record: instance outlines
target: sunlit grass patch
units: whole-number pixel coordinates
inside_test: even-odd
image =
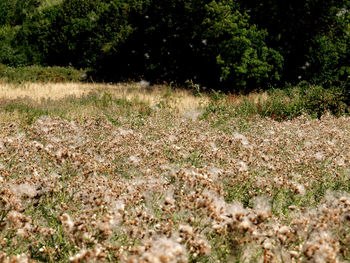
[[[6,83],[0,85],[0,99],[16,100],[17,99],[24,100],[28,99],[38,103],[42,101],[48,100],[52,101],[73,98],[83,98],[87,99],[91,93],[100,94],[107,94],[114,99],[124,99],[133,102],[133,101],[142,102],[151,107],[156,108],[170,108],[181,113],[188,111],[192,111],[205,106],[209,101],[209,97],[199,97],[194,95],[191,91],[180,89],[175,89],[165,86],[143,86],[137,83],[110,85],[106,84],[80,83],[32,83],[12,84]],[[104,97],[102,96],[102,102]]]

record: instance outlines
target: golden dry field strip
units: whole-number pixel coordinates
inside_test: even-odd
[[[107,92],[117,98],[125,98],[128,100],[135,100],[145,103],[150,106],[154,106],[160,102],[167,96],[168,90],[165,86],[148,86],[142,83],[113,85],[103,84],[65,83],[48,83],[43,84],[37,83],[11,84],[0,84],[0,98],[11,99],[26,98],[39,102],[44,99],[59,100],[70,96],[73,97],[80,97],[88,94],[91,92]],[[171,105],[180,111],[194,110],[201,106],[205,106],[208,102],[208,98],[199,98],[192,95],[191,92],[184,90],[176,90],[171,93]]]
[[[255,116],[227,118],[226,112],[205,110],[211,98],[194,96],[186,91],[170,91],[165,87],[144,87],[134,84],[114,86],[107,85],[57,84],[27,84],[20,86],[0,86],[0,262],[150,262],[154,263],[203,262],[348,262],[350,256],[350,118],[326,115],[316,120],[303,115],[291,121],[280,122]]]

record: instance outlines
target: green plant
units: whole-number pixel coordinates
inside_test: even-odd
[[[75,82],[85,80],[86,76],[86,72],[83,70],[78,70],[71,67],[46,67],[38,66],[12,67],[8,67],[4,65],[0,65],[0,81],[5,82],[11,83],[34,82],[54,82],[58,83],[63,82]]]
[[[249,16],[240,13],[237,9],[238,5],[235,1],[213,1],[206,5],[206,9],[207,15],[204,20],[203,24],[205,28],[204,35],[208,40],[209,45],[208,52],[216,52],[216,62],[219,67],[219,81],[229,83],[229,85],[243,88],[250,87],[255,89],[261,85],[267,80],[279,80],[279,70],[281,69],[283,59],[278,52],[266,46],[265,41],[267,33],[258,29],[257,27],[249,23]]]
[[[292,119],[303,114],[307,114],[315,118],[319,118],[327,112],[337,116],[345,115],[349,113],[349,108],[347,91],[343,88],[336,87],[326,88],[305,82],[301,82],[297,86],[293,86],[282,89],[269,89],[265,96],[261,93],[254,94],[258,98],[253,100],[251,95],[241,97],[240,101],[235,103],[230,103],[227,96],[214,92],[212,96],[212,102],[207,106],[202,118],[207,119],[211,114],[215,115],[215,123],[225,123],[230,117],[239,116],[249,118],[255,115],[259,115],[263,117],[269,117],[279,121]]]
[[[326,89],[320,86],[311,86],[310,88],[304,91],[305,101],[305,109],[310,115],[314,115],[319,118],[327,111],[334,114],[338,116],[343,114],[347,111],[347,106],[345,103],[345,99],[344,90],[336,87],[333,87],[329,89]]]
[[[341,78],[341,72],[348,71],[347,67],[349,44],[349,1],[343,0],[337,0],[323,1],[319,0],[302,2],[290,0],[284,1],[275,1],[239,0],[242,11],[249,11],[252,23],[256,24],[261,28],[266,29],[268,33],[266,42],[272,47],[280,52],[284,59],[284,65],[282,73],[283,80],[293,84],[297,84],[300,78],[310,81],[314,81],[313,84],[322,84],[325,82],[338,82],[337,78]]]
[[[0,63],[15,67],[22,67],[27,65],[72,66],[76,68],[91,68],[96,79],[106,81],[132,80],[147,79],[153,83],[172,82],[193,88],[198,95],[205,88],[233,92],[246,92],[280,86],[290,83],[295,86],[302,78],[314,85],[320,85],[326,88],[335,87],[345,87],[349,92],[348,84],[350,69],[347,63],[349,59],[350,32],[349,23],[350,19],[349,2],[345,0],[295,2],[290,0],[282,2],[275,1],[209,0],[174,0],[166,1],[144,0],[103,0],[99,1],[87,0],[3,0],[0,4]]]

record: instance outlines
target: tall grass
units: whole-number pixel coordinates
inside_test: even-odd
[[[218,115],[229,117],[238,116],[252,117],[258,115],[262,117],[269,117],[275,120],[281,121],[286,120],[290,120],[304,114],[308,115],[313,118],[319,118],[327,112],[336,116],[347,115],[350,111],[350,107],[347,103],[346,91],[339,88],[331,88],[327,89],[320,86],[307,85],[307,86],[299,85],[294,87],[290,87],[283,89],[271,89],[265,92],[252,93],[247,95],[228,95],[216,92],[212,92],[212,98],[211,102],[206,109],[204,116],[213,113],[222,113]]]

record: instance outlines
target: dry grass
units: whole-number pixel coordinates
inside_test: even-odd
[[[316,262],[338,263],[350,261],[350,118],[325,115],[319,120],[301,116],[290,121],[278,122],[271,119],[255,117],[244,119],[239,116],[228,117],[225,111],[213,111],[200,119],[196,118],[198,111],[192,104],[198,99],[186,91],[171,91],[164,87],[144,87],[133,85],[108,86],[96,85],[95,90],[99,95],[88,95],[79,97],[57,97],[51,101],[42,101],[40,94],[14,101],[1,100],[8,106],[0,107],[0,262],[121,262],[125,263],[244,262]],[[181,114],[173,110],[172,102],[182,106],[176,109],[191,109]],[[65,113],[75,111],[68,118]],[[220,126],[214,125],[219,120]]]
[[[63,99],[69,96],[73,96],[79,98],[93,92],[102,93],[107,92],[115,98],[124,98],[130,101],[136,100],[146,104],[151,107],[161,104],[166,100],[167,105],[176,109],[180,112],[184,112],[196,110],[201,107],[205,107],[209,103],[209,98],[204,96],[200,97],[193,96],[193,93],[187,90],[179,89],[172,90],[166,86],[146,86],[135,83],[129,84],[120,84],[116,85],[98,84],[70,83],[50,83],[46,84],[34,83],[27,83],[23,84],[0,84],[0,99],[10,99],[10,100],[27,98],[39,103],[42,99],[59,100]]]
[[[75,96],[80,97],[87,94],[93,90],[97,89],[97,85],[90,84],[74,83],[52,83],[48,84],[34,83],[26,83],[24,84],[1,84],[0,89],[0,98],[9,99],[14,99],[29,98],[35,101],[39,102],[43,99],[50,99],[54,100],[61,99],[67,96]]]
[[[236,105],[241,103],[248,98],[249,101],[256,104],[266,102],[269,98],[269,96],[267,92],[253,92],[248,95],[243,95],[229,94],[227,97],[227,102],[232,104],[236,104]]]

